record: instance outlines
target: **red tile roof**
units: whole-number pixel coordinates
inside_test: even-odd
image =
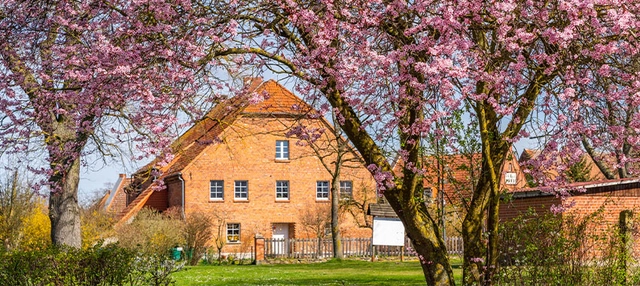
[[[590,189],[619,186],[624,185],[636,183],[640,183],[640,178],[622,178],[624,179],[601,180],[585,182],[578,182],[565,184],[559,187],[554,188],[550,187],[545,187],[525,188],[519,189],[513,193],[515,198],[526,197],[533,197],[538,196],[553,195],[553,191],[561,190],[572,191],[581,189],[587,192],[580,192],[574,193],[578,195],[584,193],[588,193]]]

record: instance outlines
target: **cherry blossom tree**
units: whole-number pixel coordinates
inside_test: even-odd
[[[497,267],[499,186],[500,170],[516,141],[528,135],[524,126],[550,131],[545,152],[576,154],[580,146],[574,134],[594,129],[580,120],[582,106],[596,105],[592,96],[614,102],[637,102],[638,75],[623,68],[637,56],[639,1],[600,0],[508,1],[389,0],[305,1],[205,1],[109,3],[104,1],[35,3],[10,1],[0,9],[0,28],[9,38],[0,44],[0,88],[3,92],[3,146],[12,145],[16,151],[31,148],[35,143],[24,138],[40,138],[51,167],[44,170],[49,177],[54,235],[74,231],[74,204],[79,162],[85,146],[101,136],[96,133],[110,115],[117,115],[137,131],[158,138],[148,145],[139,135],[133,136],[153,154],[160,154],[167,141],[161,138],[176,117],[165,116],[194,91],[201,91],[200,82],[215,84],[207,72],[215,69],[219,61],[232,56],[236,64],[254,64],[261,68],[298,77],[306,82],[297,89],[310,100],[324,100],[321,112],[335,111],[337,123],[363,158],[383,194],[402,221],[421,260],[428,285],[454,285],[452,271],[437,220],[422,201],[423,178],[422,151],[428,134],[446,138],[450,132],[446,124],[435,124],[470,106],[470,115],[477,119],[482,152],[482,168],[461,229],[465,240],[464,284],[490,284]],[[594,86],[598,78],[610,78],[603,69],[613,67],[624,82],[597,94]],[[393,173],[388,157],[397,153],[405,163],[400,174]],[[636,126],[636,116],[631,116],[628,130]],[[57,239],[57,243],[76,244]],[[487,221],[487,233],[481,227]]]
[[[566,115],[580,115],[574,107],[591,102],[574,91],[578,88],[586,88],[596,80],[586,69],[605,65],[602,59],[628,59],[636,54],[637,3],[612,1],[553,1],[549,2],[519,1],[484,2],[470,1],[329,1],[262,3],[257,1],[251,15],[242,14],[237,18],[252,23],[241,26],[246,34],[239,46],[229,51],[235,53],[253,53],[273,70],[292,74],[308,81],[309,96],[322,95],[337,113],[339,124],[361,154],[379,183],[379,187],[404,224],[422,261],[427,282],[431,284],[453,284],[451,270],[434,216],[416,199],[422,191],[421,138],[428,134],[447,134],[444,127],[436,129],[434,123],[459,109],[463,101],[467,102],[478,121],[482,150],[482,170],[461,230],[465,239],[464,284],[483,283],[490,284],[497,262],[497,213],[499,202],[499,171],[515,142],[528,134],[523,128],[532,114],[559,114],[555,117],[534,123],[533,128],[563,126],[554,132],[548,150],[577,150],[576,144],[570,144],[571,131],[582,127],[575,121],[567,128]],[[397,132],[399,147],[396,151],[406,163],[400,176],[392,173],[381,138]],[[488,223],[488,243],[485,242],[482,226],[485,219]],[[436,102],[441,102],[441,110],[429,109]],[[627,78],[633,82],[635,75],[628,73]],[[271,60],[278,62],[278,66],[269,66]],[[629,95],[634,95],[634,88],[628,88]]]
[[[164,152],[177,119],[176,114],[181,107],[188,111],[196,90],[206,92],[200,83],[208,79],[195,80],[194,71],[198,60],[206,54],[198,43],[199,39],[207,38],[208,49],[218,39],[223,42],[225,30],[217,30],[196,17],[204,7],[192,6],[190,1],[64,1],[7,1],[0,3],[0,32],[3,36],[0,46],[0,145],[10,153],[40,152],[45,166],[32,166],[32,170],[45,178],[41,186],[50,192],[49,213],[52,227],[51,236],[54,244],[81,247],[80,224],[77,191],[81,165],[85,156],[94,153],[108,155],[120,145],[129,144],[145,154],[156,156]]]
[[[570,140],[575,130],[586,127],[577,120],[566,120],[580,115],[579,107],[594,102],[575,92],[579,88],[586,89],[596,80],[587,70],[605,66],[603,59],[627,60],[636,55],[638,2],[634,1],[602,1],[580,0],[556,1],[333,1],[230,2],[224,10],[239,22],[240,35],[228,49],[211,56],[243,54],[237,61],[256,63],[274,72],[291,74],[309,83],[298,90],[310,99],[323,98],[328,102],[324,110],[334,109],[342,129],[363,157],[379,188],[403,222],[421,260],[427,284],[453,284],[452,272],[435,216],[421,202],[423,167],[421,163],[423,138],[429,134],[449,135],[446,124],[437,128],[435,123],[459,110],[465,101],[471,108],[471,115],[477,118],[482,148],[482,168],[462,228],[465,243],[464,284],[490,284],[497,265],[497,238],[500,168],[511,152],[512,144],[528,134],[523,126],[531,122],[531,128],[553,129],[547,150],[569,152],[579,147]],[[405,163],[401,174],[394,174],[387,158],[389,151],[397,153]],[[389,136],[397,138],[397,145],[382,145]],[[625,93],[634,98],[636,86],[632,84]],[[636,82],[636,74],[626,73],[627,82]],[[543,121],[530,121],[532,113]],[[488,228],[486,234],[481,229],[486,220]],[[597,94],[602,97],[612,97],[607,92]]]

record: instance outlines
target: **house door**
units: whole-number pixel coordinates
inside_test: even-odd
[[[288,252],[289,227],[289,224],[283,223],[273,223],[273,232],[272,236],[273,240],[273,245],[274,254],[281,255],[287,254]]]

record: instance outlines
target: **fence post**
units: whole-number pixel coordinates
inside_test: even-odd
[[[372,244],[371,258],[371,262],[374,262],[375,260],[375,258],[376,246]]]
[[[254,238],[254,246],[255,244],[254,253],[255,261],[253,262],[257,265],[262,264],[262,263],[265,259],[265,240],[263,236],[259,234],[256,234]]]
[[[624,281],[623,285],[627,285],[628,263],[631,256],[631,251],[632,247],[631,243],[632,227],[632,220],[633,214],[631,210],[625,210],[620,213],[619,218],[619,226],[620,248],[620,253],[619,260],[620,266],[625,273],[624,277]]]

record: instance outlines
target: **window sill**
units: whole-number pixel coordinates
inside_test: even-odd
[[[327,203],[331,201],[327,198],[316,198],[316,202],[323,203]]]
[[[276,199],[275,202],[278,203],[288,203],[291,201],[288,199]]]
[[[248,203],[249,201],[248,199],[236,198],[235,198],[233,202],[236,203]]]
[[[274,159],[274,162],[277,163],[290,163],[290,159]]]
[[[235,241],[231,242],[227,241],[227,244],[230,245],[239,245],[242,243],[239,241]]]
[[[209,203],[224,203],[224,200],[222,199],[211,199],[210,198]]]

